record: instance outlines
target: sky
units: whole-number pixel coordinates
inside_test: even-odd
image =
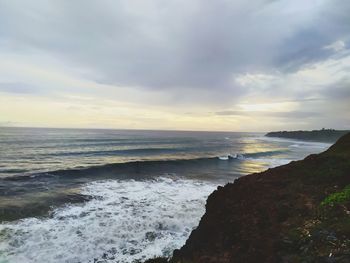
[[[0,126],[139,129],[250,131],[290,130],[327,128],[350,129],[350,1],[346,0],[229,0],[51,0],[34,0],[30,1],[12,0],[0,0]]]

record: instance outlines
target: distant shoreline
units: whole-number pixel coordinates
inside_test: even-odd
[[[324,129],[320,129],[322,130],[302,131],[304,130],[294,131],[284,131],[270,132],[264,135],[268,137],[273,137],[284,138],[302,140],[311,141],[324,142],[328,142],[332,143],[335,142],[342,136],[349,132],[348,130],[344,130]]]

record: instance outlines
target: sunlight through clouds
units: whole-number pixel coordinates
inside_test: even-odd
[[[274,129],[278,124],[275,119],[283,119],[292,127],[308,129],[329,126],[341,129],[347,127],[348,120],[343,111],[349,109],[350,44],[349,19],[350,5],[339,0],[333,1],[321,0],[292,2],[256,0],[254,4],[243,1],[168,1],[105,1],[100,2],[70,1],[49,2],[37,0],[29,4],[14,0],[0,2],[0,98],[2,102],[0,122],[26,126],[93,127],[167,129],[265,130]],[[310,118],[309,122],[301,123],[301,117]]]

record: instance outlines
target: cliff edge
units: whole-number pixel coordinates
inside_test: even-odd
[[[262,172],[241,177],[234,182],[219,188],[209,196],[206,206],[206,211],[197,228],[193,230],[185,245],[180,249],[175,251],[170,262],[183,263],[196,262],[200,263],[257,262],[282,262],[286,263],[303,262],[350,262],[350,133],[340,138],[332,147],[319,155],[310,155],[303,160],[294,162]],[[167,262],[163,258],[147,262]]]

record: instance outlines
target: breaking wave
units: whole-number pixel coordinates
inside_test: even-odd
[[[140,169],[148,172],[148,174],[161,173],[166,173],[169,171],[169,167],[179,170],[184,167],[194,167],[204,165],[216,165],[219,161],[226,160],[254,160],[259,161],[268,159],[273,160],[274,156],[285,154],[288,150],[275,150],[273,151],[267,151],[252,153],[243,153],[229,154],[215,157],[184,159],[154,160],[136,161],[121,163],[115,163],[97,166],[86,167],[71,169],[44,172],[33,174],[28,174],[8,177],[2,179],[11,181],[24,180],[36,177],[53,177],[57,176],[62,177],[80,177],[78,176],[86,177],[100,175],[107,176],[128,174],[129,176],[133,174],[139,174]]]
[[[47,262],[51,263],[100,262],[131,262],[148,259],[157,256],[169,256],[173,250],[182,246],[194,227],[198,224],[200,218],[204,212],[205,201],[208,195],[216,188],[214,184],[192,180],[176,180],[165,178],[153,180],[138,181],[130,180],[112,180],[98,181],[88,184],[83,187],[82,193],[94,197],[91,201],[78,205],[69,205],[55,210],[50,218],[29,218],[10,223],[0,224],[0,262],[22,263]]]

